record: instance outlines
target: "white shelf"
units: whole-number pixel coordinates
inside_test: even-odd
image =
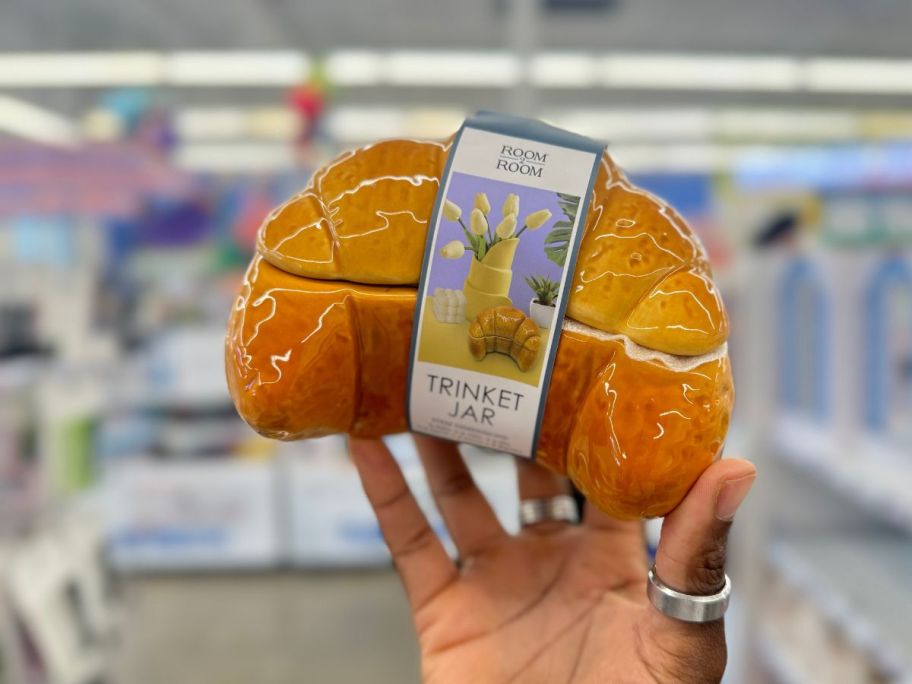
[[[856,439],[851,445],[838,442],[834,435],[825,429],[791,417],[783,417],[776,422],[772,438],[775,455],[800,469],[874,515],[912,534],[912,497],[908,496],[912,488],[912,455],[871,437]]]
[[[912,574],[912,544],[899,543],[896,538],[874,536],[855,537],[815,537],[774,543],[770,548],[769,561],[782,577],[815,604],[824,616],[858,649],[869,656],[874,664],[886,675],[898,678],[912,674],[912,585],[908,582]]]

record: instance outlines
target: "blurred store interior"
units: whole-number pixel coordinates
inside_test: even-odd
[[[671,201],[702,237],[731,315],[738,404],[727,450],[758,463],[759,482],[734,528],[729,569],[737,592],[729,618],[729,683],[807,684],[912,682],[912,119],[912,6],[904,0],[841,1],[479,0],[443,3],[414,0],[228,0],[191,3],[164,0],[6,0],[0,10],[0,590],[0,681],[4,684],[187,684],[418,681],[418,656],[404,599],[341,438],[285,444],[260,439],[238,419],[226,391],[221,353],[225,322],[261,221],[271,208],[302,188],[314,167],[344,149],[384,137],[447,137],[473,110],[490,109],[532,116],[604,141],[636,182]],[[507,525],[516,529],[514,467],[510,458],[469,454],[474,474]],[[408,438],[390,440],[416,492],[428,507],[429,496]]]

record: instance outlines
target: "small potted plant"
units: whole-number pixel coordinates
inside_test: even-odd
[[[559,283],[544,276],[525,276],[525,281],[536,296],[531,300],[529,310],[530,316],[540,328],[548,330],[551,326],[556,310],[556,301],[559,289]]]

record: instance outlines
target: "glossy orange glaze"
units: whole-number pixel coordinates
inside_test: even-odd
[[[733,387],[728,356],[720,352],[683,365],[681,359],[660,355],[650,358],[649,351],[618,338],[594,343],[591,335],[581,331],[564,329],[546,405],[546,419],[552,417],[548,431],[543,430],[536,458],[568,476],[586,496],[604,511],[618,518],[662,516],[675,507],[702,471],[721,454],[733,400]]]
[[[258,235],[258,251],[270,262],[286,271],[316,278],[340,279],[370,284],[416,284],[419,278],[429,218],[438,190],[450,143],[398,140],[377,143],[344,154],[317,172],[306,189],[273,212],[264,223]]]
[[[231,315],[226,346],[226,367],[230,390],[243,417],[262,434],[281,439],[294,439],[342,432],[362,436],[377,436],[407,430],[405,412],[406,378],[416,293],[412,288],[393,288],[309,279],[287,273],[255,257]],[[561,335],[536,454],[537,460],[560,473],[566,473],[596,506],[620,518],[664,514],[676,504],[703,470],[718,455],[726,432],[732,399],[731,374],[723,347],[711,355],[688,360],[655,353],[619,338],[570,322]]]
[[[692,355],[707,353],[722,344],[728,337],[728,320],[720,297],[712,281],[702,246],[681,217],[669,205],[630,183],[606,153],[599,170],[571,286],[567,316],[606,332],[625,334],[641,345],[673,354]]]
[[[728,338],[728,322],[723,304],[713,284],[702,246],[681,217],[668,204],[631,184],[606,152],[600,164],[570,291],[567,313],[571,318],[610,333],[623,333],[642,345],[673,354],[696,355],[711,352]],[[281,207],[265,221],[258,236],[258,251],[267,261],[286,271],[314,278],[344,280],[359,283],[413,285],[418,282],[429,221],[450,143],[390,140],[346,153],[317,173],[306,190]]]

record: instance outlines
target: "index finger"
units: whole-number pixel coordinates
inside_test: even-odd
[[[418,610],[431,598],[457,578],[458,573],[439,539],[433,531],[411,492],[396,461],[382,441],[350,438],[349,449],[368,499],[372,506],[392,557],[414,611]]]

